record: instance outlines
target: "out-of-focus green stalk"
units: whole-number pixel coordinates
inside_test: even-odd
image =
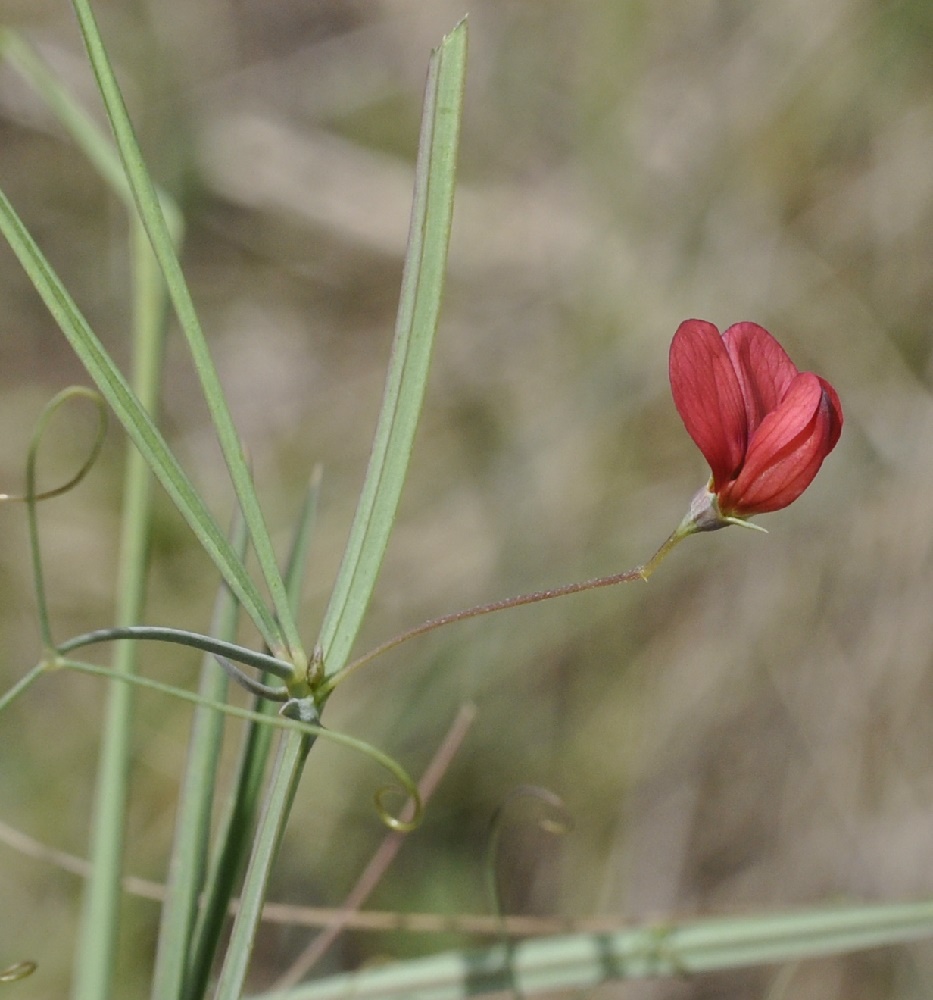
[[[13,66],[39,95],[44,103],[64,127],[70,138],[94,167],[110,188],[121,200],[132,216],[135,211],[132,193],[112,142],[91,117],[75,100],[71,93],[51,71],[30,45],[17,33],[7,28],[0,27],[0,55]],[[172,200],[161,193],[160,197],[174,238],[178,240],[182,227],[180,213]]]
[[[614,932],[547,937],[481,950],[454,952],[339,975],[291,989],[263,994],[262,1000],[461,1000],[468,997],[513,990],[521,996],[586,991],[610,981],[652,978],[679,978],[698,973],[794,961],[919,940],[933,936],[933,903],[880,904],[659,924]]]
[[[131,756],[131,732],[134,697],[132,684],[112,683],[104,716],[90,843],[91,874],[86,885],[74,964],[73,997],[77,1000],[104,1000],[111,995],[117,948],[122,885],[125,824]],[[136,448],[129,444],[127,448],[115,615],[117,624],[135,625],[141,618],[144,602],[151,510],[152,479],[147,465]],[[135,288],[134,305],[134,389],[143,406],[152,413],[158,404],[164,336],[164,285],[141,225],[132,225]],[[115,672],[130,675],[136,672],[136,643],[119,642],[112,662]]]

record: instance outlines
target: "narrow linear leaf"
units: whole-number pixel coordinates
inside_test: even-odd
[[[275,609],[273,652],[284,644],[296,665],[303,665],[304,656],[296,622],[289,608],[286,590],[244,453],[200,324],[154,185],[147,171],[139,145],[89,1],[72,0],[89,57],[137,208],[166,281],[168,293],[185,336],[232,482],[249,531],[251,542]]]
[[[322,628],[320,646],[332,671],[345,661],[368,602],[388,539],[407,467],[422,400],[440,304],[452,213],[455,167],[464,84],[467,31],[463,21],[431,55],[417,167],[414,204],[398,322],[382,408],[365,482],[338,580]],[[309,748],[309,739],[291,734],[283,738],[243,889],[241,907],[236,917],[214,1000],[240,1000],[270,872]]]
[[[452,218],[456,165],[466,66],[467,26],[463,20],[433,53],[429,68],[416,172],[412,216],[394,342],[385,391],[366,477],[343,559],[323,623],[319,640],[328,676],[344,665],[365,613],[388,542],[407,469],[424,394],[432,348],[440,310]]]

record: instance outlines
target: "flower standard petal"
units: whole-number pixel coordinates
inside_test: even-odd
[[[765,417],[750,442],[744,466],[737,479],[719,494],[722,513],[743,517],[782,509],[798,498],[812,481],[824,460],[838,439],[843,417],[835,392],[827,392],[821,379],[810,373],[802,373],[795,378],[779,406]]]
[[[762,327],[752,322],[740,322],[728,328],[722,337],[736,372],[746,408],[749,441],[766,415],[776,409],[786,394],[791,383],[798,374],[798,370],[776,339]]]
[[[718,490],[732,479],[741,467],[748,439],[746,409],[740,384],[725,344],[716,327],[704,321],[693,319],[681,323],[673,338],[670,351],[669,370],[672,393],[676,407],[688,432],[709,464],[713,475],[714,490]]]

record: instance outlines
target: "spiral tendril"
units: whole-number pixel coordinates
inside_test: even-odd
[[[27,454],[26,465],[26,491],[24,495],[0,494],[0,500],[23,502],[27,505],[30,547],[37,603],[37,612],[42,640],[48,650],[54,648],[48,611],[39,538],[37,507],[39,502],[61,495],[77,486],[85,477],[97,459],[103,445],[107,423],[105,402],[97,392],[82,386],[72,386],[58,393],[45,405],[35,425]],[[50,490],[39,492],[36,487],[38,453],[48,423],[61,407],[75,399],[90,400],[96,408],[98,420],[97,430],[89,453],[77,472],[66,482]]]
[[[24,960],[15,963],[0,971],[0,982],[7,983],[22,980],[35,972],[37,968],[37,963],[30,960]]]
[[[21,494],[0,493],[0,502],[39,502],[61,496],[77,486],[87,475],[99,456],[106,435],[107,421],[107,414],[105,401],[96,391],[79,386],[73,386],[61,391],[46,404],[33,432],[29,461],[34,465],[37,450],[46,425],[57,410],[70,400],[83,398],[92,401],[97,409],[98,425],[91,448],[85,460],[75,474],[65,482],[53,488],[39,492],[34,491]]]
[[[419,826],[423,816],[423,803],[416,787],[413,783],[410,787],[403,788],[393,785],[383,786],[374,794],[374,801],[377,812],[384,825],[394,832],[407,833],[412,831]],[[385,805],[386,796],[402,794],[407,796],[406,805],[401,813],[397,815],[393,814]],[[404,818],[406,812],[410,813],[409,818]]]
[[[498,874],[501,837],[505,826],[507,811],[520,800],[533,800],[544,807],[545,812],[536,818],[536,825],[543,831],[555,836],[565,835],[573,829],[573,819],[563,800],[555,793],[542,786],[532,785],[520,785],[510,791],[491,816],[486,856],[487,891],[492,912],[500,918],[504,918]]]

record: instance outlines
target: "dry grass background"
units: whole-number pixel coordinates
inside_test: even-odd
[[[360,650],[425,617],[493,598],[638,564],[675,526],[707,471],[674,412],[666,379],[667,344],[681,318],[756,319],[781,339],[794,359],[836,384],[848,418],[842,441],[811,489],[792,509],[766,517],[769,538],[735,530],[688,540],[650,581],[456,626],[394,653],[347,683],[328,708],[328,723],[386,747],[418,774],[463,701],[475,701],[479,714],[427,815],[370,903],[375,909],[482,912],[488,818],[519,783],[541,783],[565,799],[576,829],[555,845],[516,809],[500,873],[511,912],[639,919],[858,900],[916,898],[933,893],[933,473],[930,316],[933,305],[933,7],[924,0],[792,0],[739,2],[474,0],[461,177],[445,311],[411,478]],[[189,220],[186,269],[282,547],[312,463],[323,462],[326,488],[303,618],[312,638],[337,565],[365,465],[391,335],[406,229],[422,82],[429,50],[465,10],[460,1],[112,0],[97,5],[156,176],[178,194]],[[0,181],[108,345],[126,359],[127,277],[121,212],[18,79],[0,67]],[[54,846],[84,854],[104,688],[95,680],[50,677],[2,718],[1,819]],[[337,905],[383,835],[370,801],[381,775],[344,751],[317,746],[291,823],[273,897],[313,905]],[[86,485],[41,512],[55,627],[59,637],[110,622],[123,440],[113,430],[104,459]],[[82,374],[10,254],[0,250],[0,489],[18,488],[31,423],[47,397]],[[81,891],[76,878],[0,847],[0,964],[33,956],[41,974],[9,990],[24,999],[64,994]],[[162,877],[190,710],[163,698],[141,696],[130,834],[132,871]],[[926,945],[800,966],[782,994],[806,999],[927,996],[933,953]],[[216,581],[164,500],[154,536],[150,622],[205,628]],[[0,509],[0,676],[8,686],[39,654],[22,510]],[[173,336],[167,359],[165,422],[176,448],[224,515],[231,503],[184,350]],[[48,0],[2,0],[0,19],[24,32],[96,113],[98,108],[68,6]],[[752,998],[768,994],[773,968],[667,983],[604,987],[596,996]],[[124,997],[144,994],[158,914],[154,903],[128,901],[120,972]],[[441,948],[464,937],[348,934],[328,958],[329,969]],[[256,958],[255,986],[267,984],[306,940],[308,931],[269,929]],[[193,684],[196,659],[146,650],[151,675]],[[73,462],[81,431],[65,426],[47,449],[48,478]]]

